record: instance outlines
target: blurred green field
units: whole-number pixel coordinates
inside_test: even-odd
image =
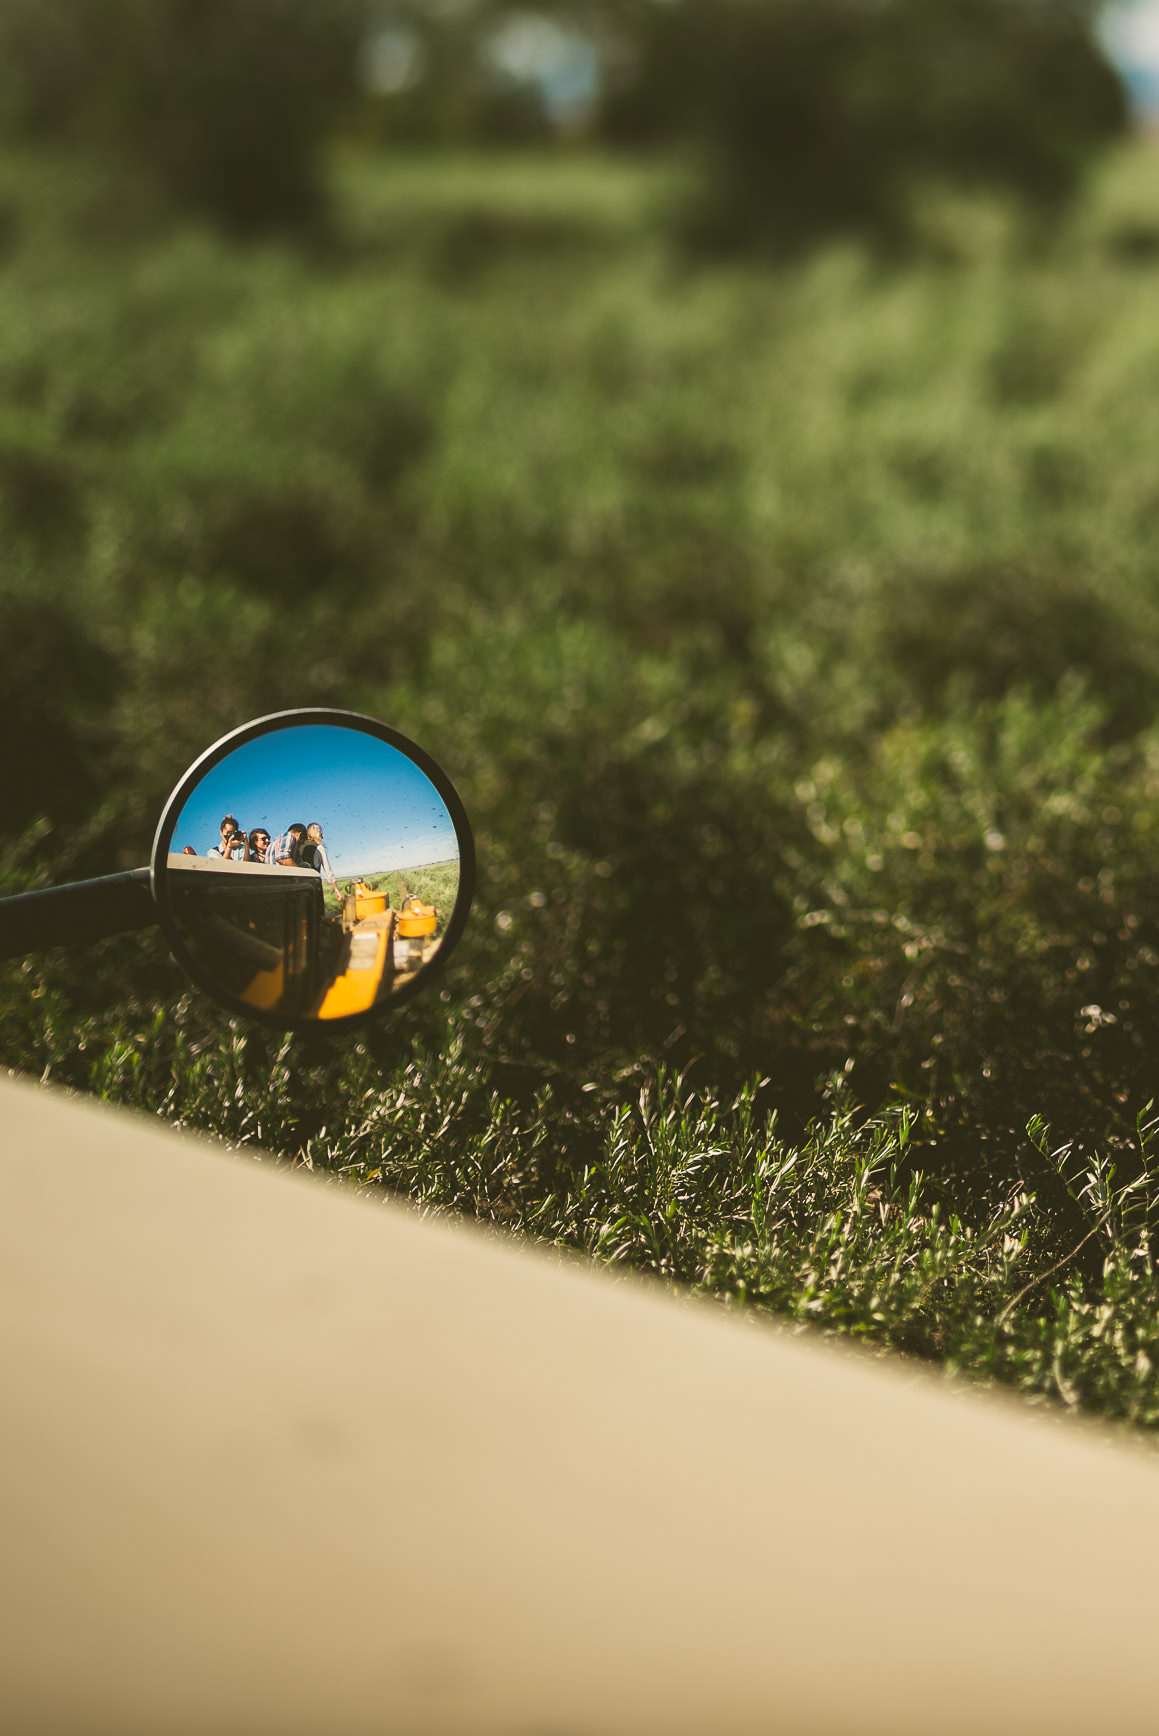
[[[473,817],[481,852],[475,916],[439,990],[378,1033],[323,1049],[235,1026],[186,986],[156,937],[136,935],[0,968],[2,1062],[438,1208],[464,1212],[711,1292],[1138,1423],[1159,1421],[1159,1297],[1149,1248],[1159,1186],[1148,1131],[1159,1079],[1159,731],[1159,482],[1153,456],[1159,419],[1159,156],[1138,144],[1112,158],[1064,226],[1032,230],[997,200],[929,195],[905,260],[836,244],[792,266],[691,262],[669,237],[681,173],[583,156],[338,160],[335,231],[325,246],[233,245],[160,217],[94,171],[14,156],[0,164],[0,629],[5,647],[5,890],[143,863],[164,795],[205,744],[250,717],[300,703],[365,709],[410,734],[446,766]]]

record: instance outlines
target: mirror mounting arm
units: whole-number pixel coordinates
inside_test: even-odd
[[[8,959],[53,946],[81,946],[113,934],[158,925],[159,917],[151,889],[150,868],[144,867],[124,872],[0,899],[0,959]]]

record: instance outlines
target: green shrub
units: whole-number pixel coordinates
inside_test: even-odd
[[[354,99],[363,10],[358,0],[87,0],[5,0],[0,5],[0,120],[23,137],[69,143],[108,154],[125,174],[148,178],[173,205],[241,234],[313,223],[321,212],[319,154],[338,118]]]
[[[770,271],[754,259],[675,270],[660,227],[670,179],[602,161],[348,163],[337,186],[342,245],[325,257],[168,228],[93,241],[68,229],[78,170],[0,158],[0,197],[16,202],[19,242],[0,277],[0,492],[10,840],[0,867],[7,889],[141,864],[168,789],[209,742],[243,720],[296,702],[341,704],[382,716],[437,754],[461,790],[481,846],[476,910],[443,982],[386,1028],[334,1046],[237,1028],[186,984],[156,935],[133,935],[0,968],[0,1062],[448,1211],[461,1211],[744,1302],[1147,1423],[1155,1416],[1150,1113],[1159,1030],[1157,497],[1149,441],[1159,366],[1150,271],[1113,239],[1155,210],[1150,163],[1126,152],[1048,258],[1028,254],[996,202],[936,201],[931,217],[954,248],[884,266],[848,244]],[[445,269],[447,240],[469,219],[505,237],[547,215],[556,245],[494,252],[463,282]]]
[[[1127,111],[1121,86],[1091,36],[1089,8],[1069,0],[890,0],[870,6],[860,0],[681,0],[641,9],[635,74],[609,101],[605,124],[614,138],[691,136],[700,140],[709,158],[710,180],[699,221],[703,234],[785,245],[844,228],[897,237],[904,228],[910,194],[926,179],[992,187],[1013,193],[1033,206],[1052,209],[1072,196],[1094,152],[1124,129]]]
[[[0,643],[7,651],[4,684],[4,751],[0,759],[0,803],[11,835],[43,819],[75,836],[104,793],[107,771],[101,760],[111,744],[107,718],[117,693],[123,667],[64,598],[49,598],[13,577],[0,582]],[[61,849],[61,832],[53,841]],[[65,687],[70,697],[61,703]]]

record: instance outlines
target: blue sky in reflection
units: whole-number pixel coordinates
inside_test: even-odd
[[[374,736],[336,725],[300,725],[278,730],[240,746],[213,768],[191,794],[180,814],[169,848],[179,853],[187,843],[201,856],[219,841],[220,820],[229,812],[246,832],[260,825],[276,837],[295,821],[321,823],[332,867],[339,876],[370,874],[458,858],[458,845],[451,816],[434,785],[405,754]]]

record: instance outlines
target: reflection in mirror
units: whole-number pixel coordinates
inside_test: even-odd
[[[446,802],[424,770],[402,749],[363,728],[331,723],[280,725],[239,745],[211,766],[187,797],[175,818],[165,854],[168,896],[178,936],[206,985],[246,1007],[296,1023],[364,1014],[409,990],[439,954],[459,893],[460,857],[457,832]]]

